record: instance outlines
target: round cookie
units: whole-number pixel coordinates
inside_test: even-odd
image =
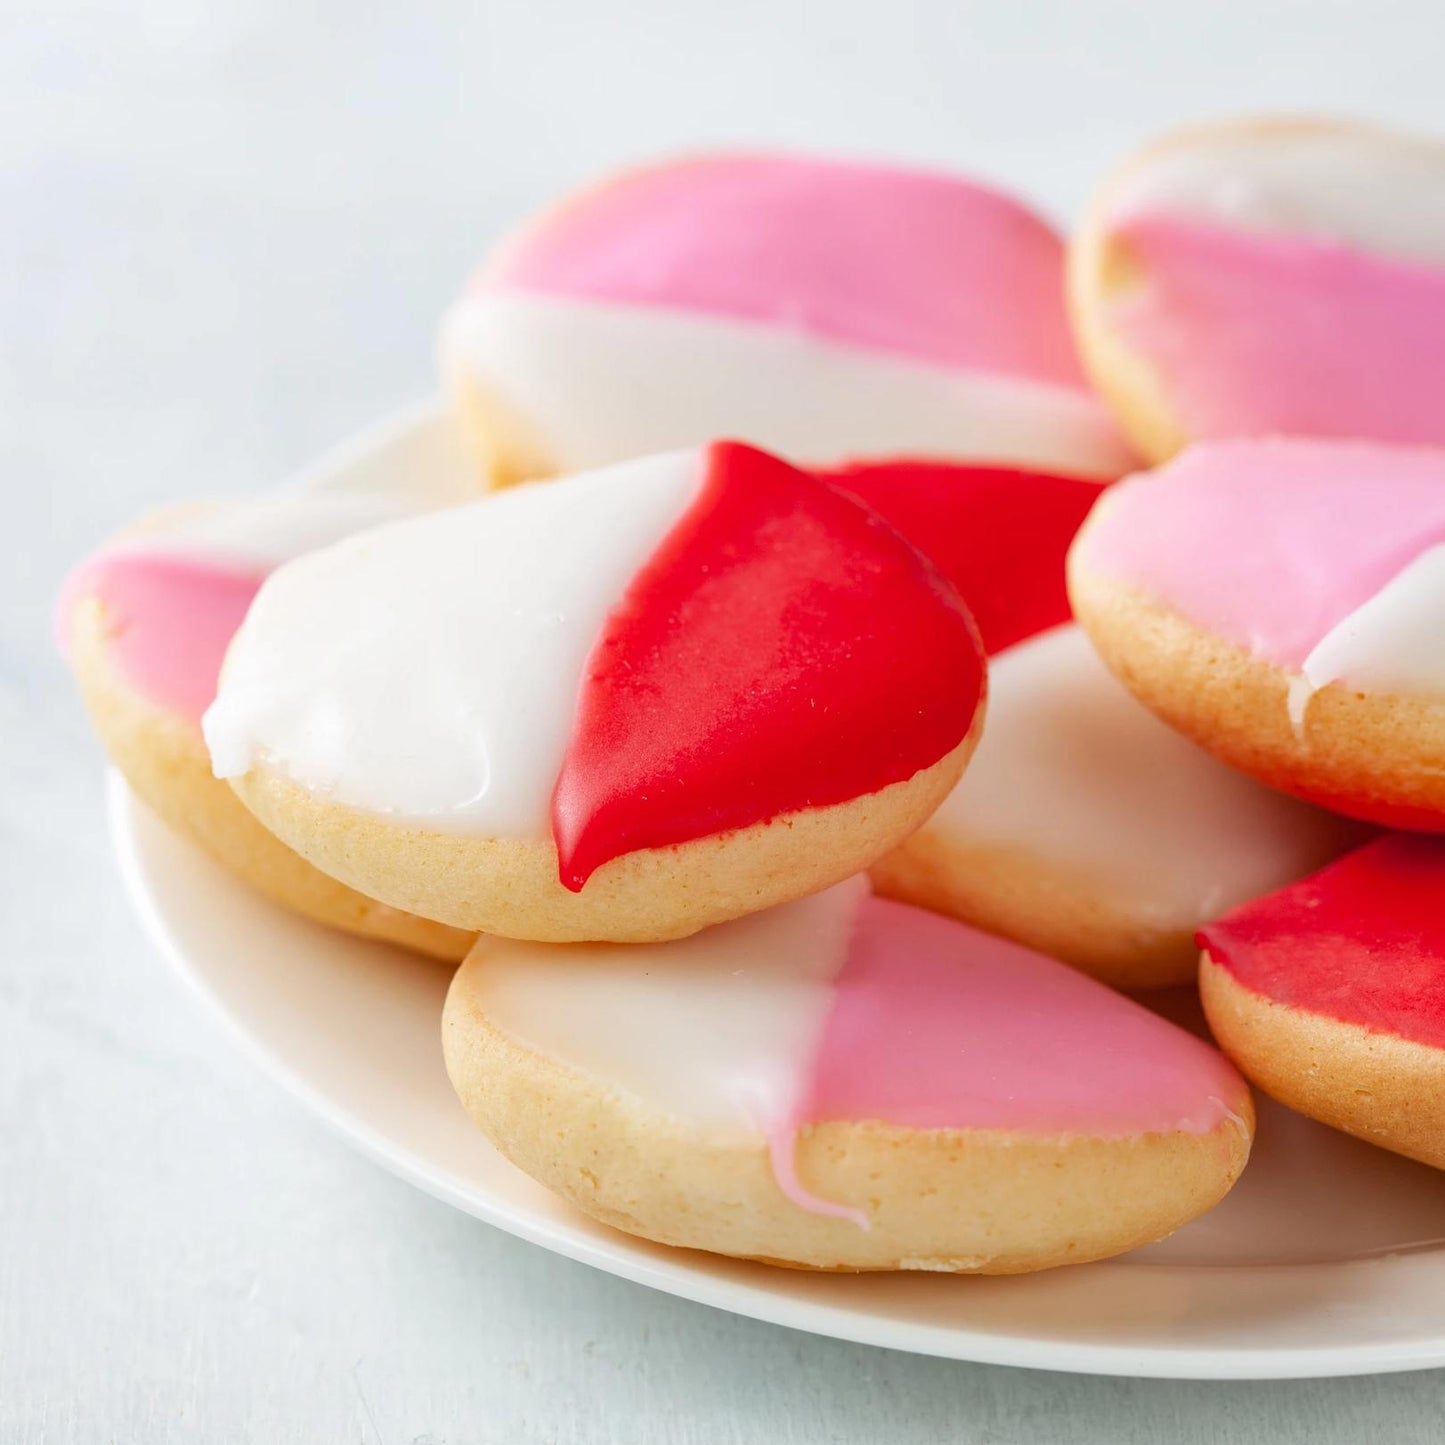
[[[1388,1149],[1445,1169],[1445,845],[1440,838],[1399,834],[1379,838],[1314,876],[1240,908],[1202,931],[1201,993],[1211,1028],[1223,1048],[1259,1087],[1297,1111]]]
[[[484,938],[454,978],[443,1016],[447,1071],[474,1121],[512,1162],[598,1220],[662,1243],[816,1269],[1018,1273],[1105,1257],[1162,1237],[1219,1201],[1248,1157],[1254,1115],[1244,1082],[1213,1047],[1061,964],[933,913],[870,896],[862,879],[671,944],[558,946]]]
[[[370,895],[455,926],[552,941],[667,939],[819,889],[863,868],[917,827],[957,780],[980,725],[985,667],[973,625],[951,587],[911,545],[859,501],[752,447],[720,442],[704,450],[665,454],[414,519],[296,561],[268,579],[232,645],[205,728],[215,766],[266,825],[315,864]]]
[[[1197,969],[1196,929],[1228,908],[1315,870],[1360,837],[1359,826],[1270,790],[1221,763],[1157,719],[1110,673],[1071,618],[1065,587],[1065,555],[1075,532],[1102,491],[1098,484],[1075,478],[958,465],[899,463],[844,468],[826,475],[873,506],[931,556],[966,598],[989,656],[989,721],[965,775],[923,827],[869,870],[880,892],[946,913],[1072,963],[1117,988],[1143,989],[1191,982]]]
[[[224,650],[268,572],[285,559],[355,531],[411,514],[413,504],[382,492],[297,491],[257,499],[191,504],[150,518],[104,547],[70,575],[57,624],[93,724],[110,758],[140,797],[168,824],[266,897],[318,922],[452,961],[465,955],[474,935],[394,909],[343,885],[303,860],[256,821],[227,786],[214,777],[200,727],[202,713],[213,699]]]
[[[777,155],[719,153],[669,161],[620,173],[571,196],[521,229],[486,263],[443,321],[440,347],[444,379],[493,484],[605,465],[733,435],[810,463],[874,455],[973,456],[1116,476],[1131,464],[1114,424],[1082,378],[1063,310],[1063,246],[1050,226],[1010,197],[959,178],[900,168]]]
[[[1070,553],[1070,590],[1076,614],[1109,665],[1157,715],[1228,762],[1267,783],[1350,815],[1392,826],[1434,830],[1445,826],[1445,451],[1355,443],[1275,439],[1201,444],[1161,469],[1120,483],[1098,505]]]
[[[1198,126],[1165,138],[1125,162],[1100,190],[1069,252],[1069,299],[1080,351],[1093,381],[1113,405],[1132,441],[1151,461],[1166,459],[1190,441],[1278,434],[1364,438],[1398,443],[1445,444],[1445,412],[1439,404],[1438,378],[1445,370],[1445,144],[1344,121],[1261,119]]]

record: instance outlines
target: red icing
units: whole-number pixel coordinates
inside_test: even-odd
[[[984,690],[983,658],[971,620],[938,572],[868,507],[775,458],[739,443],[721,442],[707,449],[707,473],[696,499],[632,581],[587,661],[572,735],[553,798],[552,821],[563,884],[578,891],[599,866],[630,851],[671,845],[756,824],[795,810],[839,804],[903,780],[938,761],[967,735]]]
[[[1239,908],[1199,932],[1199,941],[1212,958],[1249,990],[1280,1003],[1433,1046],[1445,1048],[1445,839],[1398,834],[1371,842],[1313,876]]]
[[[956,586],[975,618],[986,652],[990,655],[1071,619],[1063,567],[1070,542],[1103,489],[1103,483],[1067,476],[1005,468],[913,461],[858,464],[817,473],[866,502],[923,551]]]

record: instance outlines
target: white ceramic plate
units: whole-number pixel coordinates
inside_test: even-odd
[[[112,776],[109,791],[114,840],[128,888],[150,933],[179,972],[218,1011],[267,1072],[359,1149],[413,1184],[479,1218],[559,1253],[670,1293],[802,1330],[915,1352],[986,1362],[1132,1376],[1259,1378],[1377,1372],[1445,1364],[1445,1175],[1366,1146],[1263,1102],[1255,1156],[1239,1186],[1219,1208],[1166,1241],[1115,1261],[1002,1280],[918,1275],[845,1276],[782,1270],[647,1244],[587,1221],[505,1162],[467,1121],[444,1076],[438,1021],[448,975],[443,966],[326,931],[263,902],[158,822]],[[455,475],[456,457],[435,410],[423,408],[335,454],[306,481],[366,480],[397,467]]]

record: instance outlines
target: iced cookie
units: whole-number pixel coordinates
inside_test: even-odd
[[[452,982],[442,1030],[449,1074],[471,1116],[510,1160],[598,1220],[660,1242],[824,1270],[908,1269],[1011,1274],[1100,1258],[1161,1237],[1219,1201],[1248,1157],[1254,1115],[1244,1082],[1214,1048],[1060,963],[921,909],[872,897],[860,879],[672,944],[574,946],[482,940]]]
[[[311,866],[259,824],[212,771],[201,731],[201,716],[214,697],[223,654],[267,574],[283,561],[356,531],[412,514],[414,503],[384,493],[295,491],[255,499],[191,504],[154,517],[102,548],[69,577],[57,622],[62,644],[70,657],[91,719],[108,754],[140,797],[165,821],[269,898],[319,922],[452,960],[464,956],[473,935],[399,911],[353,890]]]
[[[1076,541],[1069,565],[1075,611],[1111,668],[1160,716],[1225,760],[1272,785],[1357,817],[1402,827],[1438,830],[1445,822],[1445,451],[1366,444],[1281,440],[1200,444],[1159,470],[1124,482],[1107,493]]]
[[[1445,1169],[1445,840],[1415,835],[1389,835],[1361,848],[1315,876],[1246,905],[1204,930],[1201,990],[1211,1028],[1225,1051],[1266,1092],[1306,1115],[1399,1153]]]
[[[830,473],[926,550],[964,596],[989,654],[989,724],[963,778],[925,826],[870,869],[876,887],[891,896],[936,909],[1063,959],[1118,987],[1138,989],[1189,982],[1198,968],[1194,931],[1224,910],[1315,870],[1358,836],[1357,826],[1266,788],[1226,766],[1158,720],[1113,677],[1071,618],[1065,587],[1065,556],[1074,534],[1101,491],[1100,485],[1075,478],[962,466],[882,463]]]
[[[214,763],[266,825],[314,863],[370,895],[459,927],[548,940],[670,938],[822,888],[861,869],[916,828],[958,779],[981,719],[984,662],[973,625],[948,582],[902,537],[856,499],[750,446],[719,443],[536,486],[399,524],[297,561],[268,579],[231,647],[206,728]]]
[[[1081,352],[1096,385],[1113,403],[1135,445],[1152,460],[1165,459],[1191,440],[1286,434],[1445,445],[1445,411],[1439,401],[1439,379],[1445,372],[1445,145],[1348,122],[1255,120],[1196,127],[1158,142],[1124,164],[1099,194],[1070,253],[1068,290]]]
[[[584,190],[540,216],[499,249],[444,319],[441,348],[444,376],[493,482],[575,471],[733,435],[811,463],[878,454],[986,457],[1116,477],[1130,462],[1113,421],[1082,378],[1064,313],[1062,244],[1048,224],[1004,194],[939,173],[775,155],[713,154],[629,170]]]

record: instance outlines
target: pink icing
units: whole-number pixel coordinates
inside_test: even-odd
[[[596,301],[693,310],[800,330],[948,367],[994,371],[1081,389],[1084,385],[1062,308],[1062,242],[1045,222],[1006,195],[952,177],[874,165],[755,155],[719,155],[657,165],[623,174],[562,206],[521,235],[476,284],[485,289],[527,291]]]
[[[1238,1073],[1216,1050],[1141,1006],[1053,959],[949,919],[897,902],[870,897],[863,903],[796,1120],[800,1124],[839,1120],[876,1120],[916,1129],[990,1129],[1116,1137],[1148,1132],[1208,1133],[1237,1110],[1247,1091]]]
[[[1423,552],[1445,541],[1445,451],[1356,443],[1271,439],[1199,444],[1157,471],[1127,479],[1106,493],[1076,542],[1077,562],[1087,570],[1127,581],[1202,626],[1278,666],[1296,670],[1319,641]]]
[[[1445,443],[1445,407],[1441,403],[1441,379],[1445,374],[1445,269],[1389,258],[1318,238],[1269,234],[1168,215],[1141,214],[1120,225],[1114,233],[1142,262],[1144,278],[1140,288],[1120,298],[1111,313],[1120,335],[1161,373],[1185,431],[1203,438],[1279,433],[1367,438],[1410,443]]]
[[[822,1198],[806,1188],[797,1174],[795,1154],[797,1125],[790,1123],[785,1127],[767,1129],[769,1159],[775,1182],[786,1198],[796,1206],[808,1212],[822,1216],[843,1219],[866,1231],[871,1228],[871,1222],[863,1209]]]
[[[214,699],[221,664],[230,643],[266,574],[134,549],[99,553],[78,568],[65,583],[58,616],[61,639],[66,642],[73,608],[83,599],[96,598],[104,608],[110,654],[129,685],[148,701],[199,727],[201,716]]]

